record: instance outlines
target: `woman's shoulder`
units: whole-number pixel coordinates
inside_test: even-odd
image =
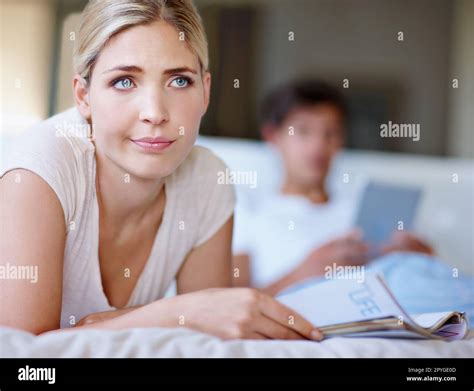
[[[33,160],[38,164],[43,164],[58,161],[59,164],[64,165],[80,157],[89,150],[93,150],[93,145],[87,138],[88,123],[80,115],[76,108],[72,108],[68,110],[53,116],[27,129],[19,135],[14,137],[9,141],[5,152],[6,158],[5,164],[14,164],[18,161]]]
[[[88,176],[92,175],[91,164],[93,164],[93,145],[87,137],[87,122],[80,115],[77,109],[73,108],[49,118],[29,128],[8,142],[4,149],[4,155],[1,160],[0,175],[2,176],[9,171],[17,169],[23,169],[28,170],[38,175],[54,190],[62,205],[67,220],[72,219],[82,193],[86,192],[87,184],[90,182]]]

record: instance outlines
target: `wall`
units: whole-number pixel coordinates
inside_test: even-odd
[[[474,126],[474,16],[474,1],[470,0],[455,0],[455,8],[453,30],[453,37],[452,60],[451,78],[456,78],[460,81],[457,89],[451,88],[450,93],[450,106],[449,129],[450,133],[448,149],[450,154],[462,157],[474,158],[474,144],[473,140]]]
[[[1,16],[1,51],[2,55],[0,63],[1,83],[0,101],[1,123],[1,134],[15,134],[32,124],[46,117],[48,113],[51,78],[51,73],[55,19],[55,2],[47,0],[24,0],[20,1],[8,0],[2,0],[0,12]]]
[[[251,55],[257,68],[250,87],[255,93],[255,107],[267,91],[278,82],[309,74],[319,75],[338,83],[344,78],[349,78],[352,91],[369,89],[393,99],[390,116],[399,121],[421,123],[422,143],[407,142],[402,146],[406,151],[435,154],[449,153],[455,156],[473,157],[473,121],[474,83],[473,79],[474,59],[472,40],[474,33],[474,0],[401,0],[397,1],[385,0],[292,0],[195,0],[200,9],[210,5],[254,5],[259,10],[255,41],[256,50]],[[2,47],[0,111],[2,119],[2,133],[17,133],[30,124],[47,117],[50,95],[56,8],[54,0],[1,0],[1,43]],[[77,23],[78,14],[65,20],[58,54],[60,58],[54,111],[61,111],[71,105],[72,45],[68,34]],[[456,76],[460,81],[460,89],[451,89],[451,79]],[[396,41],[397,31],[404,31],[404,42]],[[288,42],[288,31],[295,31],[295,42]],[[225,119],[223,113],[215,113],[216,118]],[[214,100],[213,105],[222,104]]]
[[[334,82],[341,83],[343,78],[348,78],[352,89],[371,89],[398,97],[392,108],[389,120],[405,123],[419,123],[421,127],[421,142],[404,141],[402,147],[407,152],[441,154],[445,152],[446,139],[449,51],[451,32],[451,2],[446,0],[358,0],[276,1],[266,5],[265,15],[262,19],[259,46],[260,60],[256,78],[259,82],[257,93],[260,99],[266,91],[277,82],[307,75],[319,75]],[[288,31],[295,31],[295,42],[288,42]],[[401,30],[404,34],[404,42],[397,41],[397,34]],[[375,137],[380,129],[372,129]]]

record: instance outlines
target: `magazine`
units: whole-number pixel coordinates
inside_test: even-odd
[[[469,329],[466,313],[455,311],[418,314],[408,314],[397,301],[380,274],[366,274],[363,280],[347,279],[334,279],[299,286],[276,297],[283,304],[293,309],[312,323],[322,331],[325,337],[338,336],[346,336],[416,338],[428,338],[444,340],[456,340],[465,338]]]

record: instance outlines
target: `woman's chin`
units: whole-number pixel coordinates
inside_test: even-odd
[[[145,166],[147,167],[135,167],[131,170],[131,174],[136,177],[147,180],[152,180],[156,179],[157,180],[166,177],[172,173],[177,167],[167,167],[162,165],[158,167]]]

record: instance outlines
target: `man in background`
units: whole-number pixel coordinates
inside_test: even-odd
[[[343,147],[347,123],[347,107],[344,99],[337,89],[321,81],[313,80],[304,80],[299,82],[282,86],[268,95],[263,104],[261,129],[264,140],[272,144],[280,155],[284,168],[284,178],[278,192],[266,198],[251,214],[251,224],[241,225],[243,211],[236,214],[234,242],[234,267],[239,269],[239,278],[234,278],[236,286],[252,286],[274,295],[287,287],[307,278],[321,276],[328,265],[362,265],[370,261],[369,246],[363,239],[363,233],[351,226],[357,206],[355,199],[347,194],[331,194],[325,184],[333,160]],[[381,247],[380,255],[396,251],[408,251],[432,254],[432,248],[412,233],[395,231],[390,240]]]

